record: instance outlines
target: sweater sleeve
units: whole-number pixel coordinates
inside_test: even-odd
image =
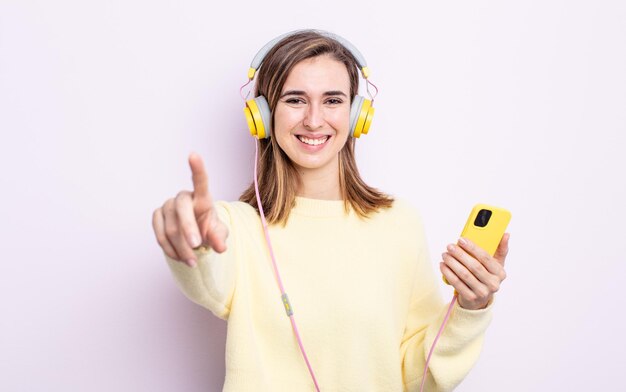
[[[229,313],[237,279],[237,263],[236,234],[233,229],[232,215],[226,202],[219,201],[215,203],[218,216],[228,228],[229,235],[226,241],[227,250],[220,254],[211,249],[200,248],[194,251],[198,265],[193,268],[184,263],[176,261],[165,255],[166,260],[179,288],[190,300],[210,310],[213,314],[222,319],[227,320]]]
[[[429,258],[425,237],[419,220],[417,269],[413,286],[406,326],[401,346],[403,379],[406,391],[419,391],[426,359],[450,304],[443,303],[437,283],[442,280],[437,278]],[[482,310],[471,310],[463,309],[456,303],[445,328],[432,354],[424,390],[429,391],[451,391],[461,382],[475,364],[482,348],[484,335],[492,316],[492,304]]]

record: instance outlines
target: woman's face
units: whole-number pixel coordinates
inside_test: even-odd
[[[338,154],[345,144],[349,133],[350,95],[350,86],[349,75],[345,65],[325,54],[299,62],[292,70],[286,80],[278,102],[274,111],[274,128],[273,135],[280,146],[300,171],[313,171],[335,175],[338,171]]]

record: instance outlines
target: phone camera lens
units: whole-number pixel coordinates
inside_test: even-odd
[[[481,209],[477,215],[475,221],[474,220],[474,225],[478,227],[485,227],[488,223],[492,214],[492,211],[490,210],[485,209]]]

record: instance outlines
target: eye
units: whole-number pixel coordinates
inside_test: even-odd
[[[305,103],[303,99],[299,98],[289,98],[285,100],[286,103],[291,104],[296,104]]]
[[[341,99],[337,98],[331,98],[327,100],[326,103],[333,105],[337,105],[343,103],[343,101]]]

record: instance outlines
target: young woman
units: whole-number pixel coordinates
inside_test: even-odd
[[[421,385],[427,356],[447,310],[438,290],[441,279],[432,270],[420,217],[408,203],[394,199],[362,182],[354,158],[355,139],[367,130],[363,126],[369,102],[357,95],[359,82],[358,69],[367,77],[361,54],[344,39],[325,32],[299,31],[277,39],[261,51],[255,92],[259,102],[247,102],[252,112],[267,104],[262,123],[254,112],[248,120],[259,141],[258,199],[254,182],[236,202],[214,202],[208,190],[208,179],[200,156],[192,153],[189,158],[194,187],[193,191],[181,191],[153,213],[154,234],[182,291],[194,301],[228,322],[225,391],[418,391]],[[466,239],[449,245],[442,257],[441,272],[459,294],[445,329],[432,354],[425,382],[426,391],[451,390],[464,378],[477,359],[491,315],[491,301],[505,275],[503,266],[508,247],[507,233],[493,258]],[[264,214],[268,220],[267,233],[262,222]]]

